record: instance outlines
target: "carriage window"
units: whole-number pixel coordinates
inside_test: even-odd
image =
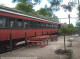
[[[5,28],[6,26],[6,18],[4,18],[0,16],[0,28]]]
[[[52,25],[52,28],[54,28],[54,25]]]
[[[24,28],[27,28],[27,24],[28,25],[27,21],[24,21]]]
[[[56,25],[54,25],[55,30],[57,28],[59,27]]]
[[[39,24],[39,28],[41,29],[41,21]]]
[[[40,23],[38,22],[35,23],[37,29],[39,29]]]
[[[10,28],[13,28],[14,26],[14,21],[10,21]]]
[[[44,28],[45,26],[43,22],[41,25],[42,27],[40,28]]]
[[[46,28],[48,28],[48,24],[46,24]]]
[[[9,27],[10,28],[14,28],[15,26],[15,18],[9,17],[7,17],[8,21],[7,20]]]
[[[39,28],[39,26],[38,22],[34,21],[33,21],[29,24],[31,24],[31,28],[34,28],[32,29],[37,28],[35,29]]]
[[[58,25],[55,25],[56,28],[58,28]]]
[[[32,21],[31,24],[31,28],[34,29],[36,25],[35,21]]]
[[[19,20],[18,25],[20,28],[22,25],[22,24]]]
[[[22,28],[23,26],[23,22],[20,18],[18,21],[17,19],[17,28]]]
[[[50,28],[50,24],[48,24],[48,28]]]

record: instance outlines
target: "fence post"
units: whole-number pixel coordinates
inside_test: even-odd
[[[12,33],[11,31],[9,36],[10,42],[10,49],[12,52],[13,46],[13,42],[12,37]]]
[[[42,30],[42,34],[43,36],[43,32]]]
[[[48,31],[47,34],[48,36]]]
[[[27,32],[25,32],[25,45],[27,45]]]
[[[37,33],[36,35],[36,32],[34,34],[36,38]]]

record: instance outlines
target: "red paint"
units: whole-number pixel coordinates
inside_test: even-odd
[[[52,29],[15,29],[11,30],[7,29],[0,29],[0,41],[9,40],[9,35],[11,31],[12,33],[12,38],[14,39],[25,38],[25,32],[27,32],[27,39],[29,39],[29,37],[34,36],[35,36],[34,32],[35,33],[36,32],[36,36],[41,36],[42,34],[42,30],[44,35],[45,34],[46,35],[48,31],[48,34],[50,34],[54,32],[56,30]]]
[[[7,16],[17,18],[23,19],[27,20],[25,19],[29,20],[42,22],[47,23],[54,24],[58,24],[56,23],[45,21],[38,19],[29,17],[21,16],[14,14],[12,14],[4,12],[0,12],[0,15],[5,16]]]
[[[51,34],[58,31],[58,29],[0,29],[0,41],[9,40],[9,35],[11,31],[12,33],[12,39],[14,39],[25,38],[25,32],[27,32],[27,39],[28,41],[31,36],[35,36],[35,34],[34,34],[36,31],[36,36],[41,36],[43,31],[43,35],[44,33],[46,35],[48,31],[48,34]],[[4,12],[0,12],[0,15],[5,16],[7,16],[17,18],[23,19],[27,20],[25,19],[29,20],[42,22],[47,23],[54,24],[58,24],[56,23],[45,21],[42,20],[29,17],[26,17],[17,15]]]

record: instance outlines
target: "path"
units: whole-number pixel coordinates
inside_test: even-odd
[[[42,48],[38,47],[33,47],[29,48],[23,47],[15,50],[11,52],[3,53],[5,54],[0,54],[1,57],[9,57],[13,57],[13,58],[14,59],[14,57],[17,57],[17,59],[18,59],[19,56],[20,58],[27,59],[66,59],[66,58],[65,54],[63,57],[63,55],[59,55],[55,54],[55,50],[59,49],[63,49],[63,37],[62,36],[58,38],[60,40],[56,41],[50,42],[52,41],[50,41],[48,46]],[[66,37],[67,39],[69,38],[67,37]],[[9,58],[5,58],[8,59],[9,59]],[[2,58],[2,59],[3,59],[4,58]],[[11,59],[11,58],[10,58],[10,59]]]
[[[73,54],[73,58],[71,59],[80,59],[80,37],[76,38],[73,42],[73,48],[72,46]]]

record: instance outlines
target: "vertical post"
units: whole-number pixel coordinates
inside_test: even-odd
[[[69,21],[69,26],[70,24],[70,14],[68,15]]]
[[[25,45],[27,45],[27,32],[25,32]]]
[[[48,36],[48,31],[47,34]]]
[[[34,34],[36,38],[36,31]]]
[[[43,36],[43,32],[42,30],[42,34]]]
[[[69,29],[70,27],[70,14],[68,15],[69,21]],[[69,35],[69,39],[70,41],[70,37]]]
[[[79,0],[78,1],[78,6],[79,4]]]
[[[11,31],[9,36],[10,40],[10,49],[12,52],[13,46],[12,35]]]
[[[65,34],[64,36],[64,49],[66,52],[66,45],[65,38]]]

